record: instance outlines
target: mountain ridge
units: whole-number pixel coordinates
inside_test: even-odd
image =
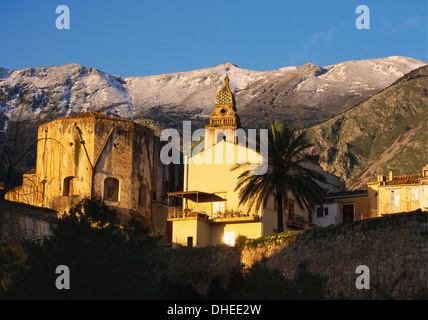
[[[244,120],[243,126],[258,128],[262,126],[259,114],[268,121],[278,117],[288,118],[299,126],[308,126],[328,118],[381,90],[406,73],[426,63],[412,58],[394,56],[385,58],[347,61],[338,64],[322,67],[309,63],[299,67],[295,66],[281,68],[277,70],[255,71],[240,68],[230,62],[218,66],[190,71],[138,77],[125,77],[109,74],[94,68],[83,66],[75,63],[59,66],[18,69],[19,70],[0,68],[0,110],[8,121],[13,117],[11,111],[19,106],[27,107],[26,116],[44,121],[57,115],[65,116],[89,110],[98,111],[128,119],[144,118],[153,108],[158,108],[164,113],[172,112],[179,116],[181,112],[188,118],[208,118],[213,108],[213,100],[226,74],[230,77],[230,85],[236,97],[238,112]]]
[[[310,63],[266,71],[253,71],[240,68],[231,63],[199,70],[141,77],[123,77],[109,74],[97,69],[73,63],[63,66],[28,68],[15,70],[0,68],[0,146],[4,144],[16,118],[26,122],[26,140],[28,145],[37,138],[37,126],[45,122],[91,110],[102,113],[147,124],[159,131],[163,128],[182,129],[182,120],[192,120],[192,129],[201,128],[206,124],[213,109],[215,96],[222,85],[225,75],[229,76],[231,88],[237,102],[237,111],[244,127],[257,129],[275,120],[284,121],[289,124],[294,123],[298,129],[312,128],[325,123],[356,108],[401,81],[407,76],[412,78],[419,68],[428,66],[425,62],[407,57],[394,56],[384,58],[347,61],[323,67]],[[348,146],[343,143],[337,148],[331,145],[337,142],[338,136],[332,133],[328,140],[320,135],[319,149],[326,148],[328,161],[324,162],[325,169],[346,179],[352,184],[361,172],[361,168],[349,163],[356,160],[370,168],[373,161],[363,162],[362,158],[371,156],[360,150],[361,156],[348,150],[364,149],[364,143],[370,145],[372,136],[361,142],[362,146]],[[30,155],[21,172],[32,168],[34,155]],[[417,136],[420,144],[420,130],[405,127]],[[334,128],[343,128],[340,124],[329,123]],[[384,145],[386,151],[392,145],[390,141]],[[385,164],[393,163],[395,158]],[[412,137],[410,143],[416,143]],[[414,168],[414,164],[405,166]]]
[[[385,174],[389,169],[394,170],[396,174],[410,174],[418,172],[422,167],[428,163],[426,148],[428,142],[426,134],[427,130],[426,122],[428,118],[428,66],[422,66],[408,73],[383,90],[358,104],[352,108],[334,117],[323,123],[307,129],[308,138],[314,143],[324,169],[343,178],[346,182],[349,189],[364,188],[369,180],[380,174]]]

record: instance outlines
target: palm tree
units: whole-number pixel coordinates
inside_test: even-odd
[[[268,129],[268,168],[266,173],[262,175],[252,175],[250,170],[251,164],[237,164],[232,167],[231,171],[240,169],[244,171],[239,175],[237,184],[234,191],[239,190],[239,203],[243,205],[248,204],[248,209],[254,206],[257,212],[261,206],[265,206],[270,195],[274,195],[277,206],[277,219],[278,232],[284,231],[283,222],[283,203],[288,203],[288,197],[290,193],[302,209],[304,205],[307,209],[313,209],[314,205],[320,204],[324,196],[324,191],[317,182],[326,182],[326,178],[321,174],[307,167],[306,164],[318,164],[318,157],[313,155],[308,152],[313,145],[308,142],[305,137],[306,131],[300,133],[296,132],[294,124],[289,127],[278,121],[276,121],[264,129]]]

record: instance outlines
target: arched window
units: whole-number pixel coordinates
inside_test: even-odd
[[[226,141],[226,134],[223,132],[221,132],[217,134],[216,139],[216,143],[223,141]]]
[[[104,180],[104,197],[103,197],[105,201],[111,201],[115,202],[119,201],[119,180],[115,178],[109,177]]]
[[[62,195],[64,196],[68,196],[73,195],[73,188],[72,181],[74,177],[73,176],[69,176],[64,179],[63,186],[63,191]]]
[[[141,184],[139,188],[138,205],[138,206],[142,207],[146,207],[147,205],[147,187],[145,184]]]

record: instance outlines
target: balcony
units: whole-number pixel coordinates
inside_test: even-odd
[[[168,206],[168,220],[183,219],[192,219],[196,218],[200,219],[209,220],[213,222],[232,222],[255,221],[259,221],[260,219],[259,214],[256,213],[254,209],[252,209],[248,212],[241,208],[234,207],[230,207],[226,209],[213,212],[213,210],[208,210],[189,208],[176,207]]]
[[[309,225],[307,221],[306,221],[304,217],[300,216],[301,215],[291,214],[293,215],[288,215],[286,216],[287,226],[293,228],[302,229]]]
[[[168,209],[168,219],[178,219],[193,218],[208,219],[208,216],[204,210],[200,210],[184,209],[180,206],[175,207],[173,206],[169,206]]]
[[[182,192],[172,192],[168,193],[168,196],[175,197],[179,197],[183,199],[183,206],[168,206],[168,219],[195,219],[195,218],[207,220],[214,222],[226,222],[230,223],[234,222],[253,221],[259,221],[259,215],[252,207],[248,212],[247,208],[228,206],[227,204],[227,200],[217,194],[198,191],[186,191]]]

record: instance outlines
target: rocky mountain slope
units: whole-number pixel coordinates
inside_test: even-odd
[[[379,93],[362,102],[351,109],[321,124],[308,129],[308,137],[316,144],[316,151],[320,154],[323,166],[326,170],[344,178],[347,182],[347,186],[351,189],[364,188],[367,182],[373,179],[379,174],[387,174],[389,169],[393,169],[396,174],[408,174],[420,172],[421,168],[428,163],[427,147],[428,143],[427,127],[428,113],[428,65],[417,69],[407,74]]]
[[[410,58],[393,56],[385,58],[343,62],[338,64],[322,67],[309,63],[299,67],[288,67],[270,71],[256,71],[246,70],[229,63],[215,67],[187,72],[128,78],[108,74],[99,70],[75,64],[61,66],[30,68],[18,70],[0,68],[0,150],[13,146],[20,149],[18,153],[25,155],[25,159],[15,174],[19,179],[24,171],[33,168],[35,151],[27,153],[27,149],[36,139],[37,125],[55,119],[91,110],[127,119],[132,119],[151,126],[159,132],[164,128],[182,128],[182,120],[191,120],[194,128],[201,127],[206,124],[214,106],[215,95],[222,85],[226,73],[230,79],[230,85],[235,95],[242,126],[249,128],[259,128],[274,120],[294,122],[298,128],[307,128],[340,115],[329,122],[312,130],[319,135],[318,147],[326,157],[325,166],[330,171],[353,181],[380,157],[371,146],[386,139],[385,131],[396,143],[387,140],[378,149],[384,152],[386,147],[391,147],[397,160],[397,154],[404,154],[399,158],[407,161],[402,143],[411,140],[407,147],[421,142],[420,131],[419,111],[421,101],[420,90],[411,94],[405,91],[387,98],[378,99],[391,110],[378,112],[383,116],[390,115],[388,126],[372,127],[373,123],[365,123],[358,112],[354,115],[360,119],[356,125],[350,120],[345,121],[343,112],[383,90],[404,75],[427,63]],[[409,115],[398,110],[418,109],[415,122],[406,122],[406,127],[401,125],[401,118],[408,119]],[[21,119],[19,144],[13,132],[15,120]],[[368,120],[372,118],[369,103],[364,112]],[[382,119],[376,114],[375,122]],[[408,132],[407,136],[400,136],[404,132]],[[392,160],[381,162],[390,164]]]
[[[62,66],[31,68],[19,70],[13,70],[0,68],[0,115],[2,122],[1,130],[8,121],[20,113],[22,117],[38,122],[44,122],[57,118],[92,110],[129,119],[149,118],[159,122],[166,127],[180,126],[183,119],[190,119],[201,125],[206,121],[213,109],[215,93],[220,89],[226,73],[230,79],[230,84],[236,96],[237,106],[243,127],[258,128],[272,120],[281,119],[296,123],[297,127],[307,127],[324,121],[346,110],[360,101],[380,91],[408,72],[425,64],[421,61],[404,57],[389,57],[387,58],[345,62],[330,66],[320,67],[309,63],[300,67],[287,67],[277,70],[260,72],[242,69],[229,63],[215,67],[187,72],[151,76],[126,78],[107,74],[99,70],[75,64]]]

